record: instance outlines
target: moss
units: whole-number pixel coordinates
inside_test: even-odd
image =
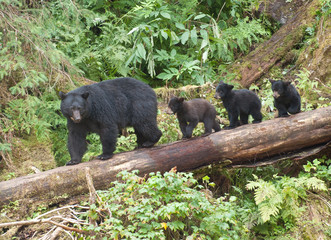
[[[30,174],[35,173],[35,169],[42,171],[52,169],[56,167],[55,163],[54,158],[51,151],[51,145],[49,141],[45,141],[41,142],[32,134],[23,138],[14,138],[12,142],[13,146],[12,153],[12,159],[13,165],[11,170],[6,167],[0,170],[0,181],[8,180],[12,178],[26,175]]]

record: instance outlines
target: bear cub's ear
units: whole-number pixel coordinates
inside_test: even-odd
[[[286,87],[290,85],[291,83],[292,82],[285,81],[283,82]]]
[[[86,92],[81,95],[84,99],[87,99],[89,95],[89,92]]]
[[[64,100],[66,96],[66,94],[61,91],[60,90],[59,95],[62,101],[63,100]]]
[[[227,84],[229,85],[227,86],[229,90],[231,90],[235,87],[232,85]]]
[[[178,98],[178,102],[180,103],[184,102],[184,98]]]
[[[269,78],[269,82],[272,84],[277,81],[270,79]]]

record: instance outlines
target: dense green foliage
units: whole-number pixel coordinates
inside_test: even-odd
[[[95,81],[99,81],[120,76],[131,76],[147,82],[153,86],[199,84],[214,80],[219,72],[239,54],[247,52],[251,45],[270,33],[263,21],[256,19],[252,13],[258,1],[241,1],[229,0],[213,3],[209,1],[184,1],[170,2],[158,0],[134,1],[49,1],[25,3],[20,1],[4,1],[0,2],[1,15],[0,24],[0,38],[2,43],[0,47],[0,81],[4,90],[1,99],[2,108],[0,117],[1,139],[0,150],[11,152],[12,137],[35,134],[39,140],[46,140],[50,141],[58,165],[62,165],[67,161],[68,155],[63,145],[66,134],[65,121],[59,110],[60,101],[56,95],[59,90],[69,90],[85,82],[82,76]],[[125,143],[119,139],[119,150],[132,149],[133,140],[131,136]],[[86,158],[98,151],[97,147],[91,146]],[[93,143],[98,142],[98,137],[92,135],[89,140]],[[175,140],[166,136],[161,142]]]
[[[251,47],[269,37],[278,26],[272,25],[265,16],[255,14],[260,1],[252,0],[189,1],[185,0],[173,1],[149,0],[139,1],[73,0],[35,1],[0,0],[0,156],[10,168],[10,156],[15,150],[15,139],[35,135],[38,142],[45,142],[51,146],[52,152],[58,166],[64,165],[69,159],[66,143],[67,135],[66,121],[60,112],[60,101],[57,95],[58,91],[68,91],[83,84],[123,76],[131,76],[146,82],[154,87],[166,86],[177,87],[192,84],[201,85],[205,83],[218,81],[220,75],[228,72],[227,67],[241,56],[249,52]],[[305,165],[306,172],[295,178],[272,175],[278,173],[276,169],[239,170],[232,180],[231,196],[212,198],[206,195],[207,187],[199,185],[191,174],[177,173],[151,174],[148,179],[139,179],[135,173],[123,172],[109,190],[100,192],[101,202],[91,206],[89,211],[80,217],[88,222],[92,219],[99,222],[99,226],[87,225],[86,229],[96,231],[100,236],[115,239],[237,239],[242,238],[275,239],[292,231],[304,209],[304,201],[311,191],[323,191],[330,186],[330,160],[318,159]],[[319,88],[319,82],[311,79],[309,71],[304,69],[297,72],[295,83],[302,97],[302,109],[306,111],[326,105]],[[163,134],[159,144],[176,141],[182,137],[176,117],[158,111],[159,127]],[[274,117],[273,99],[269,81],[263,78],[258,85],[251,85],[250,89],[256,91],[262,102],[264,120]],[[128,127],[129,136],[119,136],[116,152],[132,150],[136,147],[134,131]],[[100,139],[95,133],[88,137],[88,150],[83,161],[101,153]],[[330,1],[321,0],[322,6],[317,15],[319,19],[330,14]],[[307,28],[302,46],[315,36],[318,23]],[[227,119],[226,112],[219,102],[212,100],[221,119]],[[284,79],[289,68],[269,73],[275,79]],[[239,87],[238,83],[231,82],[234,73],[228,75],[224,80]],[[201,135],[203,128],[200,124],[193,135]],[[6,180],[16,176],[14,172],[10,172]],[[110,209],[112,214],[105,213],[103,209]],[[209,93],[201,92],[200,96],[204,97]]]
[[[197,182],[191,173],[177,173],[173,171],[167,172],[162,175],[158,172],[149,174],[148,178],[142,178],[137,175],[137,171],[130,172],[124,171],[118,174],[118,181],[113,182],[110,189],[97,192],[98,196],[96,204],[82,203],[89,206],[88,210],[80,213],[79,218],[85,220],[86,225],[76,226],[90,233],[89,235],[82,235],[80,239],[230,239],[277,239],[282,236],[286,239],[291,239],[291,235],[288,231],[299,225],[297,221],[305,211],[304,201],[313,192],[327,191],[327,184],[321,179],[330,179],[331,173],[330,160],[316,159],[304,166],[305,170],[297,177],[275,176],[271,178],[258,178],[244,183],[248,190],[254,190],[254,197],[247,191],[238,190],[234,191],[232,196],[222,197],[215,197],[212,193],[214,184],[210,183],[207,176],[203,178],[201,185]]]
[[[150,173],[149,178],[145,179],[139,178],[135,173],[121,172],[119,175],[120,180],[113,183],[111,188],[107,191],[98,191],[101,201],[98,205],[91,206],[85,216],[101,222],[97,227],[89,226],[84,230],[91,230],[96,231],[102,236],[106,236],[112,239],[183,239],[183,237],[190,239],[238,239],[242,236],[246,236],[245,226],[239,221],[239,212],[235,197],[231,197],[229,201],[224,201],[225,199],[221,198],[210,201],[200,189],[202,189],[202,185],[198,185],[192,174],[182,173],[166,172],[163,176],[159,173]],[[105,217],[100,215],[100,209],[108,209],[112,214]]]

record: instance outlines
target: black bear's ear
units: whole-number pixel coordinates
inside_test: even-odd
[[[230,89],[230,90],[234,88],[234,86],[232,85],[228,85],[228,89]]]
[[[180,98],[179,97],[178,102],[180,102],[180,103],[184,101],[184,98]]]
[[[273,83],[277,81],[270,79],[269,78],[269,82],[273,84]]]
[[[286,87],[290,85],[292,83],[290,82],[284,81],[284,84]]]
[[[87,99],[89,95],[89,92],[86,92],[81,95],[84,99]]]
[[[64,100],[66,96],[66,94],[61,91],[60,90],[59,95],[62,101],[63,100]]]

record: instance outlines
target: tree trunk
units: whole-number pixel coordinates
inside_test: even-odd
[[[267,73],[269,69],[279,62],[283,65],[293,61],[295,57],[295,53],[292,50],[296,44],[300,43],[304,36],[306,28],[315,22],[315,10],[320,4],[320,0],[315,0],[311,1],[308,1],[295,12],[294,16],[290,19],[267,41],[260,45],[255,50],[251,52],[239,62],[233,65],[230,70],[232,72],[237,73],[236,80],[240,82],[246,88],[263,76],[263,74]]]
[[[285,118],[279,118],[262,122],[258,124],[248,124],[232,130],[223,130],[205,137],[198,137],[188,140],[178,141],[170,144],[158,146],[150,149],[143,149],[114,155],[112,159],[105,161],[96,160],[71,166],[66,166],[32,175],[25,176],[0,183],[0,205],[7,204],[11,201],[20,200],[22,204],[43,203],[51,204],[57,202],[66,197],[69,197],[89,192],[86,180],[85,171],[88,166],[96,189],[105,189],[110,186],[110,182],[116,180],[116,174],[120,171],[138,169],[141,175],[158,171],[165,172],[176,166],[178,171],[190,171],[214,163],[219,164],[226,163],[230,166],[253,164],[267,160],[273,157],[315,146],[326,144],[331,141],[331,106],[301,113]]]

